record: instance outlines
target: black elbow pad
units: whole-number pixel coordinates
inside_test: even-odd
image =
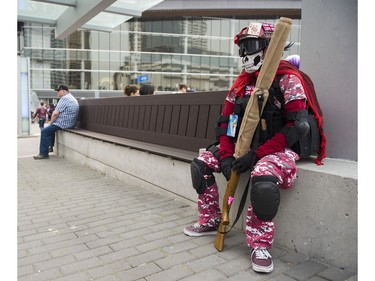
[[[282,128],[281,132],[286,136],[287,146],[291,148],[296,152],[302,156],[302,158],[306,158],[311,155],[315,155],[318,153],[320,146],[320,135],[319,130],[316,119],[306,110],[301,110],[301,111],[290,113],[289,118],[287,118],[288,121],[292,120],[296,121],[295,122],[294,126],[289,126],[287,125]]]
[[[302,138],[307,136],[310,131],[310,125],[308,119],[309,114],[307,110],[300,110],[300,111],[292,113],[293,117],[289,117],[287,121],[294,120],[294,126],[291,126],[287,125],[282,128],[281,133],[283,133],[286,137],[286,139],[288,147],[292,147],[296,142]]]
[[[295,122],[295,126],[297,129],[297,130],[299,137],[304,137],[308,134],[310,130],[310,126],[308,120],[308,111],[306,110],[300,110],[302,111],[298,111]]]

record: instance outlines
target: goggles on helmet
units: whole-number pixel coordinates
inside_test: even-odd
[[[241,40],[237,42],[237,43],[239,47],[239,56],[242,57],[256,53],[264,49],[268,46],[269,42],[269,40],[265,39],[248,37]]]

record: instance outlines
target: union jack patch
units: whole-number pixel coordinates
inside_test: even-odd
[[[249,85],[245,87],[245,90],[244,95],[246,96],[250,96],[253,91],[255,87],[256,86],[250,85]]]
[[[265,37],[271,37],[274,31],[275,27],[273,24],[265,23],[263,23],[262,26],[264,31]]]

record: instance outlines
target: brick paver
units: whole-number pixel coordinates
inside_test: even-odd
[[[177,198],[173,201],[171,197],[133,186],[51,154],[50,159],[36,161],[25,151],[18,159],[18,281],[33,280],[37,281],[48,280],[102,280],[145,280],[149,281],[190,280],[254,280],[274,280],[281,281],[304,280],[357,280],[356,273],[346,271],[287,250],[276,247],[270,251],[274,256],[275,270],[270,274],[256,274],[251,268],[249,251],[245,244],[244,234],[233,230],[226,238],[224,252],[217,252],[213,245],[214,236],[194,238],[186,236],[182,233],[182,227],[196,220],[196,210]],[[38,139],[30,138],[30,142],[36,154]],[[23,144],[29,141],[23,138],[19,139]]]

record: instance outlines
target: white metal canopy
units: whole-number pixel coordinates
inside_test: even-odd
[[[134,17],[140,17],[143,11],[147,10],[164,1],[162,0],[18,0],[18,10],[17,17],[18,21],[43,23],[55,26],[57,39],[63,39],[75,31],[80,28],[94,30],[109,31],[126,21]]]

